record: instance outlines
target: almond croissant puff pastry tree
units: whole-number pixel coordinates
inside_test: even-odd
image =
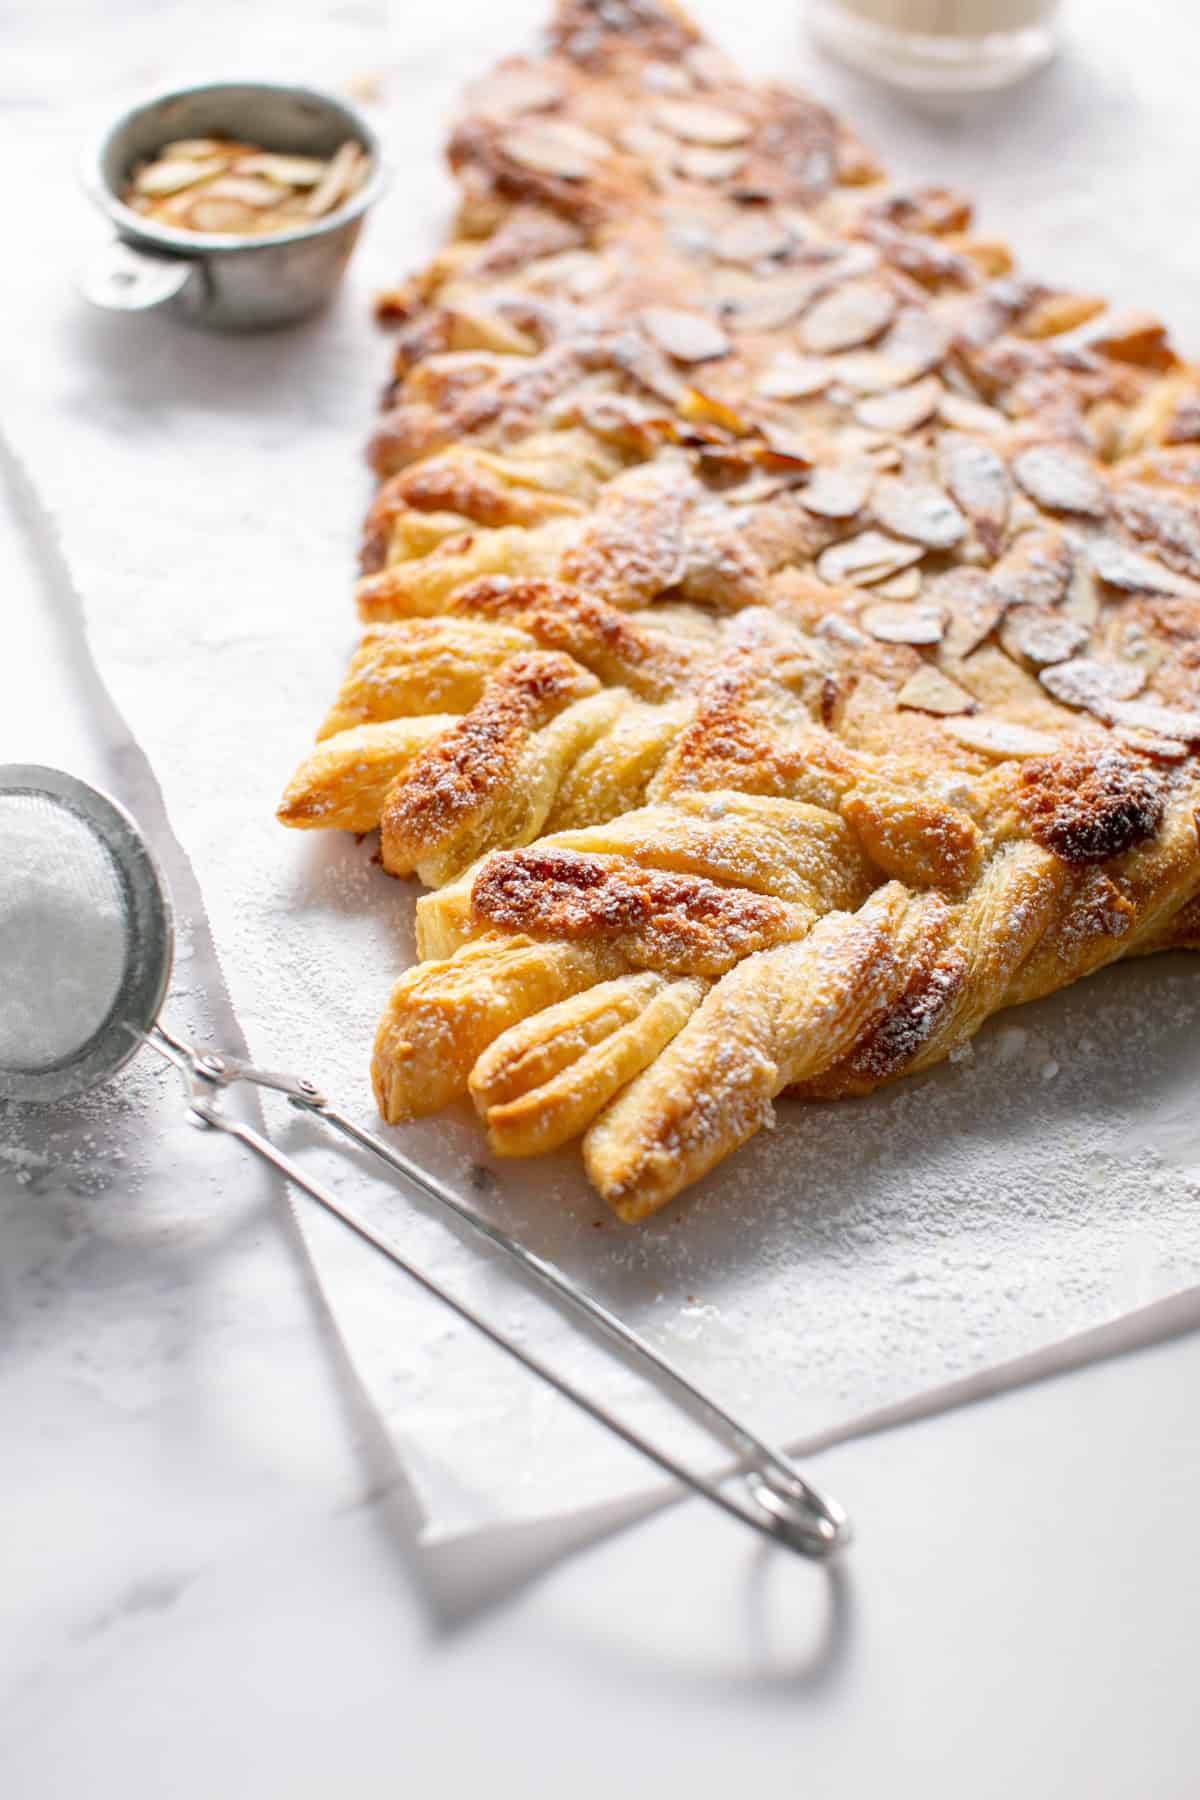
[[[1050,992],[1120,957],[1200,943],[1200,369],[1181,362],[1156,317],[1046,286],[1016,270],[1006,245],[975,233],[969,199],[943,187],[897,187],[850,132],[814,101],[779,84],[750,85],[666,0],[566,0],[540,60],[509,60],[470,91],[449,148],[463,197],[455,239],[424,272],[380,301],[398,331],[393,380],[370,456],[381,483],[367,519],[358,605],[367,629],[331,710],[279,808],[286,825],[380,832],[383,866],[430,888],[418,905],[419,961],[397,983],[377,1035],[373,1081],[389,1122],[431,1112],[469,1091],[499,1154],[534,1155],[580,1137],[590,1179],[625,1220],[648,1215],[769,1121],[774,1097],[854,1095],[941,1060],[998,1009]]]

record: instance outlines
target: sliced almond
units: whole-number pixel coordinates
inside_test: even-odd
[[[804,319],[800,333],[803,345],[809,350],[822,353],[850,350],[867,343],[884,331],[896,313],[897,303],[894,294],[880,283],[865,279],[847,282],[818,301]]]
[[[224,160],[237,151],[239,146],[229,141],[210,138],[194,138],[192,139],[174,140],[166,144],[158,153],[156,161],[169,161]]]
[[[490,309],[484,304],[472,305],[464,300],[447,306],[444,312],[450,328],[450,349],[455,352],[481,349],[503,355],[532,355],[537,349],[536,341],[499,313]]]
[[[1167,644],[1163,637],[1149,633],[1144,624],[1131,609],[1121,607],[1113,610],[1102,633],[1103,649],[1100,653],[1122,663],[1131,663],[1142,669],[1149,680],[1169,657]]]
[[[848,462],[843,464],[819,466],[800,496],[805,509],[821,517],[840,519],[853,517],[865,505],[875,477],[874,467],[869,462]]]
[[[851,352],[838,357],[838,380],[864,395],[878,393],[905,385],[937,368],[950,350],[951,334],[942,321],[916,307],[904,307],[875,349]]]
[[[817,635],[850,648],[861,649],[870,642],[866,635],[840,613],[830,613],[823,616],[814,628]]]
[[[714,184],[732,179],[739,173],[746,161],[746,152],[738,149],[719,149],[697,145],[687,145],[680,148],[672,158],[672,165],[676,172],[688,179]]]
[[[759,428],[771,462],[781,460],[796,470],[809,470],[814,461],[814,448],[812,440],[767,420]]]
[[[1002,547],[1008,523],[1013,489],[1008,470],[1004,462],[990,446],[956,434],[948,434],[942,441],[939,452],[940,470],[950,492],[971,521],[981,544],[989,556],[995,557]]]
[[[591,174],[596,164],[610,154],[611,147],[607,141],[565,121],[533,118],[523,121],[506,132],[500,141],[500,148],[515,162],[538,173],[569,181],[583,181]]]
[[[980,646],[995,628],[1004,613],[1004,603],[992,588],[982,570],[959,568],[947,572],[928,584],[926,595],[928,600],[943,610],[948,617],[942,645],[945,656],[954,659],[964,659]]]
[[[894,601],[906,601],[915,599],[921,591],[923,583],[920,569],[913,566],[886,580],[875,584],[874,591],[881,596]]]
[[[1090,632],[1098,622],[1100,614],[1100,599],[1095,575],[1088,564],[1079,558],[1075,564],[1065,596],[1061,604],[1063,612]]]
[[[603,291],[612,285],[617,276],[617,270],[613,263],[600,253],[584,250],[575,250],[539,260],[530,267],[528,278],[532,287],[544,291],[562,290],[578,300]]]
[[[564,97],[563,87],[544,68],[518,65],[499,69],[474,86],[469,96],[472,107],[480,113],[494,117],[504,117],[549,110],[561,103]]]
[[[897,705],[944,717],[972,713],[977,709],[978,701],[931,664],[925,664],[907,680],[897,695]]]
[[[744,142],[752,135],[752,126],[745,118],[727,109],[701,102],[682,100],[665,100],[654,109],[655,121],[675,137],[687,143],[716,148],[727,148]]]
[[[1161,563],[1111,538],[1100,537],[1088,543],[1087,552],[1093,568],[1104,582],[1123,591],[1195,596],[1199,591],[1195,585],[1176,575]]]
[[[906,433],[928,422],[936,412],[943,392],[942,385],[936,376],[929,376],[913,384],[864,399],[855,407],[855,416],[859,422],[870,429],[887,432]]]
[[[1177,709],[1146,701],[1132,700],[1116,702],[1110,708],[1111,722],[1116,725],[1187,744],[1200,743],[1200,710]]]
[[[1010,423],[1006,415],[994,408],[951,391],[947,391],[941,397],[939,409],[942,420],[953,429],[971,433],[988,433],[1005,429]]]
[[[1063,293],[1051,293],[1035,304],[1020,320],[1020,335],[1032,338],[1052,337],[1070,331],[1094,316],[1105,311],[1105,302],[1101,299]]]
[[[687,387],[677,407],[678,415],[689,421],[702,424],[714,424],[735,436],[743,436],[749,428],[744,418],[725,402],[697,387]]]
[[[821,255],[823,267],[828,275],[830,284],[846,282],[874,273],[880,266],[882,258],[872,245],[860,242],[849,242],[838,245],[829,240],[814,246],[809,252],[814,256]]]
[[[617,134],[617,143],[631,154],[652,163],[667,161],[672,157],[675,148],[674,141],[667,135],[640,120],[634,120],[623,124]]]
[[[661,62],[650,62],[642,69],[640,79],[643,87],[657,94],[673,94],[686,93],[691,90],[691,82],[687,70],[672,64]]]
[[[946,731],[964,746],[998,758],[1021,758],[1051,754],[1061,746],[1059,740],[1053,735],[1037,731],[1017,723],[987,715],[946,720]]]
[[[200,232],[242,233],[253,225],[255,215],[253,210],[237,200],[204,198],[203,194],[192,201],[185,215],[187,228]]]
[[[884,602],[866,607],[860,615],[860,622],[873,637],[884,642],[914,645],[931,645],[940,642],[943,632],[943,618],[939,609],[927,605]]]
[[[1186,745],[1180,740],[1158,737],[1130,727],[1118,726],[1114,728],[1114,735],[1134,750],[1159,760],[1171,762],[1183,760],[1188,753]]]
[[[725,356],[732,348],[731,342],[718,325],[704,314],[672,308],[655,306],[643,309],[639,316],[644,329],[661,349],[676,360],[687,363],[697,363]]]
[[[355,191],[365,176],[370,161],[358,145],[350,139],[341,146],[330,161],[322,179],[310,192],[305,203],[305,210],[311,217],[322,217],[335,210]]]
[[[786,253],[792,241],[791,234],[771,213],[764,211],[751,211],[738,218],[717,236],[714,247],[718,259],[726,263],[751,265]]]
[[[790,492],[798,487],[804,479],[805,468],[797,463],[787,467],[772,470],[764,469],[756,472],[735,487],[724,491],[723,498],[727,505],[738,507],[758,504],[783,492]]]
[[[1115,506],[1120,522],[1130,536],[1142,541],[1176,572],[1200,580],[1200,490],[1196,487],[1193,476],[1186,484],[1193,492],[1166,489],[1148,482],[1127,481],[1115,492]],[[1173,409],[1173,395],[1160,416],[1167,417]]]
[[[281,197],[278,189],[270,181],[250,176],[224,175],[206,185],[205,197],[235,200],[258,211],[278,205]]]
[[[952,333],[948,324],[923,307],[907,306],[900,311],[879,347],[879,353],[893,366],[903,371],[901,381],[907,381],[930,372],[942,362],[951,349]]]
[[[233,165],[232,173],[239,176],[258,176],[281,187],[306,188],[315,186],[324,175],[327,165],[323,159],[261,152],[239,158]]]
[[[1074,561],[1070,548],[1058,531],[1024,531],[990,574],[993,587],[1005,604],[1053,605],[1063,598],[1072,576]]]
[[[798,317],[825,285],[825,277],[821,274],[796,277],[782,276],[720,293],[720,305],[731,326],[743,331],[774,331]]]
[[[140,170],[134,178],[133,187],[141,195],[160,198],[179,192],[221,172],[225,165],[222,161],[215,159],[205,161],[180,159],[152,163]]]
[[[823,359],[801,357],[788,350],[776,355],[756,381],[755,386],[757,392],[765,397],[783,400],[806,398],[817,394],[828,388],[834,376],[833,366]]]
[[[1165,326],[1154,314],[1138,309],[1104,311],[1058,339],[1058,348],[1093,351],[1118,361],[1161,370],[1169,369],[1175,360],[1169,345]]]
[[[934,483],[895,477],[885,477],[879,481],[872,497],[872,511],[879,522],[889,531],[934,549],[948,549],[965,537],[967,528],[966,521],[951,499]]]
[[[818,574],[825,582],[836,585],[846,582],[867,585],[888,578],[921,558],[925,552],[920,546],[902,542],[877,531],[869,530],[829,547],[821,553],[816,565]]]
[[[877,395],[907,384],[912,378],[911,371],[876,350],[863,350],[841,354],[830,360],[835,364],[834,375],[838,388],[848,390],[849,394]]]
[[[1043,669],[1039,676],[1041,683],[1057,701],[1072,708],[1086,710],[1103,719],[1107,719],[1114,704],[1132,699],[1144,686],[1145,672],[1135,666],[1080,656]]]
[[[1023,451],[1013,460],[1012,471],[1024,491],[1040,506],[1051,512],[1064,512],[1102,518],[1107,511],[1107,491],[1087,457],[1077,450],[1059,445],[1038,445]]]
[[[707,260],[713,253],[714,238],[709,219],[704,213],[672,209],[663,213],[663,225],[671,246],[689,258]]]
[[[679,377],[663,355],[648,337],[631,332],[622,337],[614,348],[614,360],[625,373],[658,399],[674,407],[680,402],[686,390]]]
[[[688,71],[702,88],[712,88],[738,82],[739,77],[738,70],[727,55],[711,44],[702,42],[692,45],[684,54],[683,61]]]
[[[1027,661],[1039,669],[1065,662],[1088,645],[1089,632],[1054,608],[1031,605],[1016,605],[1007,611],[1000,632],[1001,645],[1014,658]]]

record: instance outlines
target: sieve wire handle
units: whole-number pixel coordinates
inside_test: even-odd
[[[806,1481],[787,1455],[759,1438],[689,1380],[643,1338],[556,1268],[470,1208],[435,1176],[333,1107],[310,1081],[258,1069],[233,1057],[201,1054],[158,1023],[146,1040],[184,1075],[192,1119],[235,1138],[316,1201],[363,1240],[500,1349],[666,1473],[767,1538],[810,1557],[824,1558],[850,1541],[850,1524],[840,1505]],[[736,1465],[718,1480],[688,1466],[501,1330],[409,1261],[393,1242],[360,1217],[263,1134],[220,1108],[219,1092],[240,1079],[284,1093],[296,1107],[373,1155],[501,1252],[619,1348],[628,1367],[662,1392],[665,1384],[690,1419],[700,1418],[711,1434],[738,1457]],[[725,1485],[740,1480],[744,1493],[727,1492]]]

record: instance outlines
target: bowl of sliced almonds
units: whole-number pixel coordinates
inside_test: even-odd
[[[84,273],[83,288],[88,300],[107,309],[130,312],[165,307],[193,322],[225,330],[259,329],[293,322],[319,309],[333,295],[356,241],[366,212],[382,190],[384,177],[375,133],[354,107],[332,95],[306,88],[264,83],[205,84],[162,95],[131,109],[109,130],[84,166],[85,187],[114,225],[116,236]]]

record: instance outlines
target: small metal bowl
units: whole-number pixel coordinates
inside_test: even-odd
[[[360,231],[365,213],[381,193],[385,179],[377,136],[358,110],[332,95],[306,88],[265,83],[208,83],[172,92],[132,108],[113,125],[83,167],[86,191],[114,225],[117,235],[83,274],[84,295],[99,307],[125,312],[164,307],[194,323],[229,331],[261,329],[297,321],[322,307],[335,291]],[[154,223],[122,203],[120,196],[136,163],[153,157],[171,140],[211,136],[240,139],[274,152],[329,157],[347,138],[359,142],[372,160],[367,179],[345,204],[309,225],[265,235],[190,232]]]

